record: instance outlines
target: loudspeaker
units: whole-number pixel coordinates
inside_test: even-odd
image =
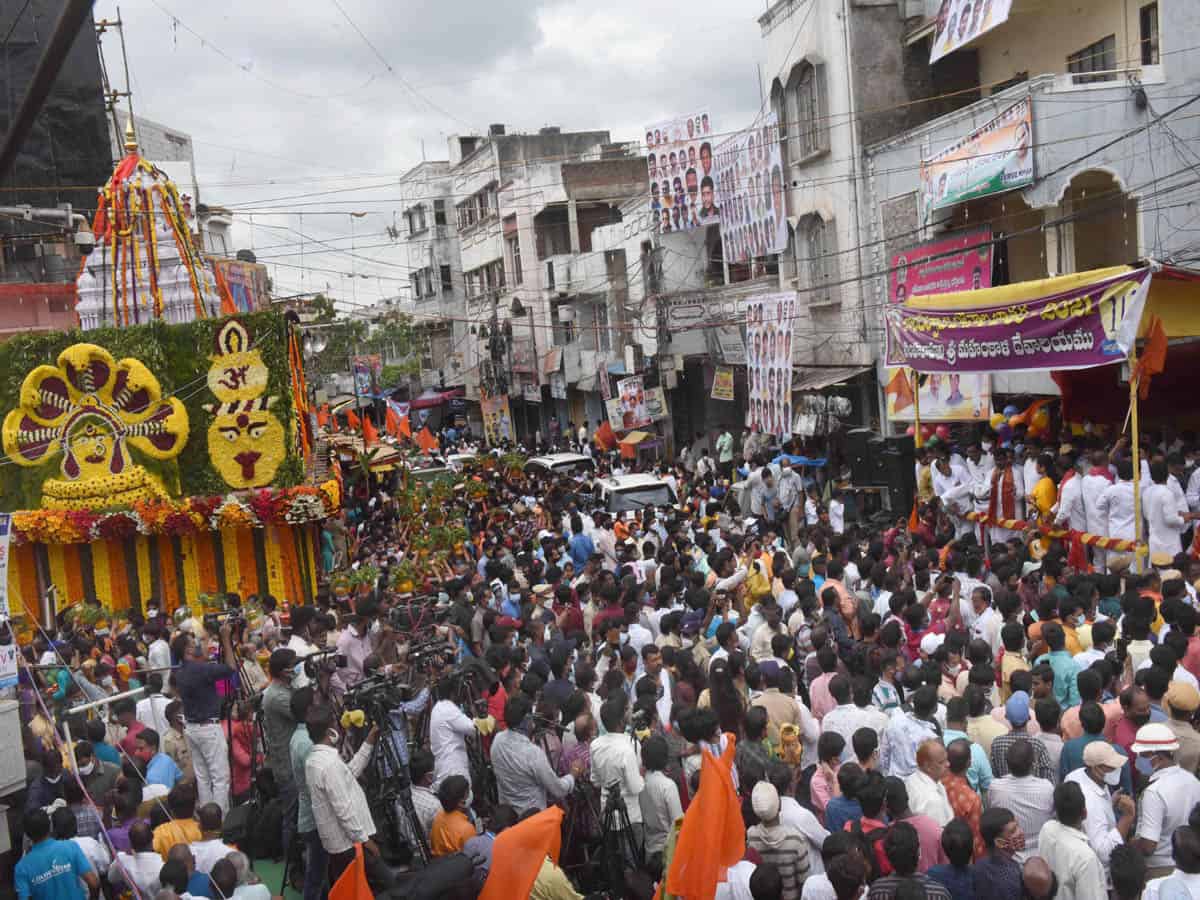
[[[870,440],[876,436],[870,429],[860,428],[847,431],[845,435],[845,443],[846,455],[850,466],[852,482],[857,485],[868,485],[876,483],[876,474],[870,458],[871,454]]]
[[[883,482],[888,488],[890,505],[894,515],[906,515],[911,510],[916,492],[915,473],[915,450],[912,436],[889,437],[885,443],[886,450],[882,455],[885,476]]]
[[[882,485],[887,483],[888,475],[884,461],[884,457],[887,452],[887,445],[884,438],[877,436],[872,436],[868,442],[868,458],[872,479],[870,483]]]

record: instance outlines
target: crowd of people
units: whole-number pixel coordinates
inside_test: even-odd
[[[380,569],[374,591],[346,598],[320,591],[315,607],[253,597],[254,616],[197,617],[156,596],[107,633],[58,623],[23,648],[20,693],[28,781],[15,883],[21,900],[65,900],[128,891],[140,899],[265,897],[279,892],[257,882],[254,859],[282,857],[305,900],[320,900],[361,852],[372,889],[417,897],[434,882],[445,896],[520,896],[499,883],[520,861],[492,859],[495,842],[556,804],[563,808],[561,849],[535,857],[528,896],[548,900],[598,893],[637,897],[668,890],[682,827],[710,768],[725,765],[744,821],[744,849],[715,892],[732,900],[1031,900],[1200,898],[1200,642],[1196,602],[1197,560],[1184,551],[1191,513],[1167,500],[1196,486],[1194,447],[1160,434],[1143,448],[1150,556],[1098,553],[1036,525],[1119,528],[1131,464],[1127,445],[1060,447],[1056,459],[1027,447],[1023,464],[1006,448],[971,439],[921,452],[916,471],[919,509],[881,524],[847,516],[834,480],[815,482],[791,466],[796,450],[751,434],[738,454],[727,431],[661,470],[679,498],[676,506],[614,514],[601,507],[592,482],[613,469],[614,459],[540,479],[497,468],[472,476],[482,486],[453,500],[470,537],[415,596],[395,594],[388,570],[415,556],[387,483],[360,484],[327,532],[339,563]],[[1027,530],[981,527],[964,513],[998,510],[1002,519],[1031,518]]]

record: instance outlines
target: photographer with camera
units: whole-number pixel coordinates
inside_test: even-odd
[[[190,751],[196,778],[196,786],[200,805],[215,801],[226,814],[230,805],[230,773],[229,752],[221,717],[222,700],[216,689],[217,683],[233,677],[237,670],[237,660],[231,640],[231,625],[227,621],[218,629],[223,662],[210,662],[205,643],[186,632],[180,632],[173,642],[173,654],[183,662],[175,673],[176,688],[182,701],[185,720],[185,735]]]
[[[265,759],[279,792],[283,809],[282,840],[285,854],[291,850],[296,828],[296,808],[298,801],[298,790],[291,764],[290,743],[296,725],[291,708],[296,665],[296,653],[288,648],[279,648],[272,653],[268,663],[270,682],[261,696],[260,717],[266,754]]]
[[[328,624],[324,619],[324,615],[317,607],[301,606],[291,610],[291,632],[286,648],[294,652],[297,661],[292,687],[297,688],[309,685],[313,679],[305,670],[304,661],[324,648],[324,637],[328,630]]]
[[[333,687],[339,695],[352,688],[367,676],[364,663],[369,656],[385,654],[385,646],[394,640],[394,634],[389,626],[384,625],[379,621],[380,607],[379,601],[370,596],[358,602],[356,612],[343,617],[345,626],[337,638],[336,649],[339,663],[344,662],[337,670]]]
[[[384,692],[384,705],[387,710],[387,724],[385,729],[380,722],[375,722],[385,733],[385,740],[389,742],[407,782],[409,757],[409,726],[408,717],[419,715],[429,705],[430,689],[423,686],[415,696],[411,696],[412,685],[390,680],[393,675],[401,675],[401,664],[383,667],[380,656],[373,654],[366,657],[363,662],[364,679],[356,686],[357,696],[361,696],[365,688],[370,695],[372,690]],[[384,776],[395,775],[384,766]]]
[[[456,774],[471,779],[470,762],[466,742],[468,738],[477,732],[490,733],[495,723],[490,716],[472,719],[467,716],[455,701],[459,688],[456,678],[444,677],[436,684],[435,695],[438,699],[431,712],[429,727],[429,743],[436,760],[434,783],[435,788],[450,775]]]
[[[626,732],[628,704],[623,694],[609,696],[601,708],[601,721],[607,733],[594,738],[591,743],[590,756],[592,782],[601,790],[601,809],[608,808],[610,792],[616,790],[625,805],[635,842],[640,847],[642,843],[642,816],[639,797],[645,786],[640,762],[638,745],[634,737]]]
[[[583,774],[582,762],[575,762],[568,773],[561,777],[557,776],[550,764],[545,751],[530,740],[530,735],[535,725],[532,701],[521,692],[507,700],[505,707],[505,720],[509,728],[496,735],[491,748],[491,759],[496,778],[499,802],[520,810],[545,809],[549,800],[557,800],[569,793],[574,787],[576,778]]]

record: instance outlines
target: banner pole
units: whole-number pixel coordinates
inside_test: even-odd
[[[921,428],[919,394],[919,375],[916,369],[910,369],[912,376],[913,399],[914,409],[914,446],[918,448],[922,447],[924,443]]]
[[[1140,486],[1140,457],[1138,403],[1138,380],[1136,370],[1136,349],[1132,346],[1129,352],[1130,378],[1129,380],[1130,394],[1129,418],[1131,427],[1133,483],[1134,530],[1134,570],[1139,574],[1143,571],[1142,558],[1142,524]]]

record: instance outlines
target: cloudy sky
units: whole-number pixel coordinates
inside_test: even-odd
[[[252,247],[272,269],[277,295],[327,287],[342,301],[372,302],[398,294],[408,275],[383,231],[400,212],[388,183],[422,158],[445,158],[447,135],[485,131],[488,123],[504,122],[512,133],[556,124],[565,130],[610,129],[615,140],[637,140],[645,123],[703,109],[711,112],[715,130],[729,130],[752,120],[759,107],[756,66],[763,48],[756,20],[766,0],[703,3],[692,0],[608,0],[603,5],[579,0],[314,0],[184,3],[180,0],[122,0],[135,112],[193,135],[201,200],[235,209],[237,246]],[[109,35],[103,45],[115,86],[121,87],[118,38]],[[300,269],[300,232],[337,248],[323,253],[310,240]],[[115,0],[97,0],[95,18],[116,17]],[[346,277],[351,272],[370,273],[370,279]]]

